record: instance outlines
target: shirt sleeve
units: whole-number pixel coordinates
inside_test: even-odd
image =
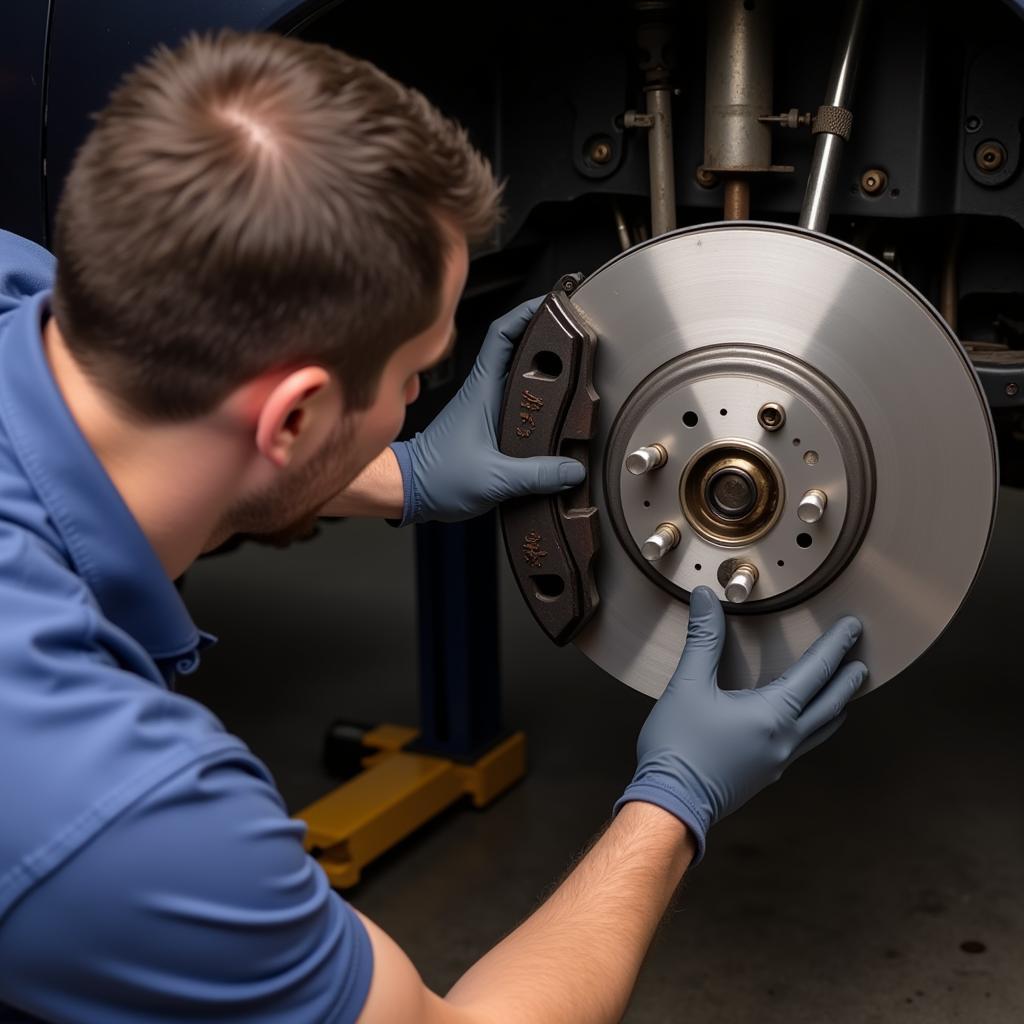
[[[52,254],[37,244],[5,230],[0,230],[0,315],[14,308],[24,299],[39,292],[52,288],[56,269],[56,261]]]
[[[364,926],[351,907],[330,889],[323,872],[301,847],[303,825],[287,817],[278,794],[250,755],[242,753],[189,767],[153,791],[106,828],[13,908],[0,931],[0,1001],[41,1019],[107,1022],[281,1022],[355,1022],[365,1002],[372,974],[372,949]]]

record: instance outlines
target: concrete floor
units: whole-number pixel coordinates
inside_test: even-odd
[[[909,672],[856,705],[840,734],[711,833],[706,861],[688,879],[652,948],[625,1020],[633,1024],[685,1021],[695,1024],[952,1021],[999,1024],[1024,1020],[1024,679],[1018,654],[1022,624],[1019,582],[1024,566],[1024,493],[1004,492],[992,553],[971,598],[947,634]],[[488,810],[454,809],[371,868],[349,898],[401,942],[430,984],[441,991],[535,906],[603,822],[633,769],[633,744],[650,702],[597,670],[574,649],[554,649],[540,633],[505,573],[501,597],[507,721],[529,734],[531,767],[528,778]],[[190,576],[185,593],[198,624],[222,637],[186,690],[205,702],[269,764],[292,810],[331,787],[318,762],[323,729],[332,718],[416,722],[412,534],[374,523],[331,524],[317,540],[284,552],[249,547],[199,565]]]

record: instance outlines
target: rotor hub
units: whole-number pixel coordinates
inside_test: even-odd
[[[639,568],[668,593],[685,600],[696,585],[711,586],[723,600],[729,600],[721,567],[738,559],[756,568],[757,578],[737,612],[768,611],[800,602],[835,577],[860,543],[868,526],[874,495],[873,455],[861,422],[837,387],[802,361],[769,349],[746,345],[717,345],[671,360],[634,389],[611,430],[605,470],[608,511],[620,540]],[[654,560],[642,555],[644,542],[665,522],[677,526],[680,542]],[[627,468],[636,451],[645,447],[664,451],[664,459],[640,475]],[[823,512],[812,525],[800,517],[809,493],[824,495]],[[764,423],[764,409],[774,412],[767,427]]]
[[[983,392],[961,346],[930,304],[890,268],[837,239],[781,224],[727,223],[684,229],[632,248],[588,277],[571,294],[573,311],[597,338],[593,384],[600,399],[590,451],[589,501],[601,514],[602,544],[592,566],[601,604],[573,642],[617,679],[657,697],[678,663],[685,638],[690,592],[702,584],[718,593],[731,620],[720,673],[723,686],[751,686],[784,672],[827,626],[843,615],[856,614],[865,626],[856,654],[870,666],[869,689],[887,681],[920,656],[949,624],[977,575],[992,529],[997,485],[994,432]]]

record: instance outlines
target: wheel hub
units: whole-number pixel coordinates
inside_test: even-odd
[[[585,280],[570,297],[575,312],[598,337],[594,382],[601,399],[590,461],[591,500],[601,513],[603,542],[594,568],[601,604],[574,641],[594,661],[630,686],[658,696],[674,669],[685,639],[689,593],[698,585],[710,586],[724,602],[731,622],[719,681],[724,685],[751,686],[783,672],[832,620],[856,613],[866,626],[857,653],[870,666],[869,688],[892,678],[930,646],[956,613],[979,569],[992,527],[997,485],[992,424],[978,381],[958,341],[923,297],[888,268],[843,242],[788,226],[735,223],[704,226],[665,235],[623,254]]]

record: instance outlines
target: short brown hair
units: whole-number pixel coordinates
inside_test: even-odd
[[[174,52],[163,46],[122,80],[77,155],[57,211],[55,245],[58,267],[52,307],[70,350],[88,373],[132,411],[151,420],[183,420],[211,411],[233,388],[269,369],[310,360],[338,373],[349,406],[362,409],[372,400],[380,373],[393,351],[437,319],[448,242],[441,222],[446,219],[476,242],[495,229],[501,194],[486,160],[472,147],[463,129],[443,116],[419,93],[395,81],[370,64],[328,47],[271,35],[226,33],[188,39]]]

